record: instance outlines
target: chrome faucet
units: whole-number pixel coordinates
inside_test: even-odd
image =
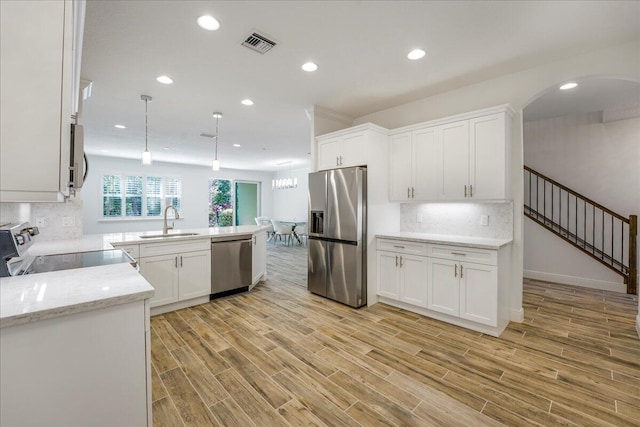
[[[173,220],[171,226],[168,226],[167,221],[167,214],[169,209],[172,208],[174,211],[175,215],[174,219],[180,219],[179,213],[178,212],[174,205],[168,205],[164,210],[164,217],[163,234],[168,234],[168,231],[174,229],[174,224]]]

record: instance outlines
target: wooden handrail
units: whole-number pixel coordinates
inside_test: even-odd
[[[611,210],[600,204],[577,192],[540,173],[525,165],[524,169],[551,183],[556,186],[581,199],[612,216],[628,224],[629,224],[629,219]]]

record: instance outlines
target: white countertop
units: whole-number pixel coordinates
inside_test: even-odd
[[[14,277],[0,278],[0,328],[116,305],[152,297],[155,289],[128,263],[33,274]],[[38,242],[34,243],[29,250],[30,255],[37,256],[113,249],[112,243],[153,243],[203,239],[212,239],[241,234],[253,234],[269,227],[248,225],[244,226],[175,230],[171,230],[169,234],[186,233],[196,233],[196,235],[145,239],[140,236],[161,234],[161,231],[119,233],[86,235],[79,239]]]
[[[414,232],[388,232],[375,234],[379,238],[391,238],[400,240],[420,242],[431,243],[436,243],[485,249],[499,249],[504,246],[511,243],[513,239],[501,239],[480,237],[434,234]]]

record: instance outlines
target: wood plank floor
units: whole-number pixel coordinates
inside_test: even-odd
[[[532,426],[640,426],[640,342],[634,328],[637,305],[637,297],[527,280],[524,295],[525,320],[522,324],[512,323],[498,339],[381,304],[358,310],[309,294],[299,281],[306,264],[305,247],[269,247],[269,280],[248,293],[240,294],[152,318],[152,363],[153,417],[155,426],[307,426],[481,426],[485,425]]]

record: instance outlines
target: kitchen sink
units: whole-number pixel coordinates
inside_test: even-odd
[[[167,238],[176,237],[195,236],[199,234],[197,233],[172,233],[168,234],[158,234],[139,236],[140,239],[150,239]]]

